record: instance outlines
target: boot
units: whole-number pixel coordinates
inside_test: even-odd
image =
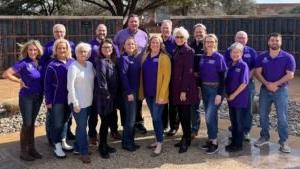
[[[110,157],[109,154],[108,148],[106,144],[102,144],[100,145],[99,146],[99,153],[102,158],[107,159]]]
[[[34,126],[30,127],[29,134],[28,138],[29,136],[28,150],[30,155],[36,159],[42,159],[42,155],[38,152],[37,151],[35,147],[35,143],[34,136],[35,129]]]
[[[28,131],[29,133],[28,127],[22,126],[21,132],[20,135],[20,149],[21,147],[20,155],[20,159],[24,160],[25,161],[31,161],[35,160],[35,158],[31,156],[28,152]]]
[[[65,158],[66,156],[66,155],[63,150],[62,148],[62,144],[61,143],[57,143],[55,144],[55,148],[54,152],[56,157],[59,158]]]
[[[68,143],[67,143],[65,138],[63,139],[62,140],[62,149],[66,151],[73,151],[73,146],[68,145]]]
[[[189,144],[188,146],[188,144],[186,139],[182,139],[181,144],[179,149],[179,153],[182,153],[187,152]]]

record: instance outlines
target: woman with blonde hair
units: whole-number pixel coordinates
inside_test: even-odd
[[[223,55],[218,52],[218,39],[215,34],[208,34],[204,39],[204,54],[201,58],[199,64],[199,75],[201,84],[201,88],[205,113],[206,124],[207,126],[208,141],[201,148],[205,150],[207,154],[212,154],[218,151],[217,135],[218,131],[218,109],[222,101],[222,98],[224,94],[225,74],[227,69],[225,61]]]
[[[74,61],[71,56],[71,49],[70,45],[68,41],[64,39],[59,39],[55,41],[53,48],[53,60],[48,64],[45,75],[44,84],[45,100],[47,108],[50,110],[50,120],[51,124],[50,128],[51,132],[51,139],[55,147],[54,152],[56,157],[61,158],[67,157],[63,150],[69,151],[73,150],[73,147],[68,145],[66,141],[67,127],[68,119],[70,118],[71,112],[68,105],[67,75],[68,69],[71,64]]]
[[[147,50],[142,61],[142,65],[140,89],[139,93],[141,101],[145,97],[148,106],[152,117],[152,120],[156,138],[155,142],[148,146],[148,148],[154,149],[152,156],[156,156],[160,155],[162,150],[163,136],[163,113],[164,105],[168,103],[169,91],[169,85],[171,73],[171,64],[170,60],[168,56],[164,50],[164,45],[163,47],[162,39],[158,36],[152,36],[149,41],[148,49]]]
[[[40,107],[43,99],[42,94],[42,83],[41,72],[39,64],[39,59],[43,53],[43,49],[39,41],[35,40],[31,40],[22,45],[21,46],[21,54],[24,58],[9,68],[4,72],[3,77],[8,79],[14,82],[20,83],[21,88],[19,94],[19,103],[20,111],[22,116],[23,122],[20,134],[20,145],[21,149],[20,156],[21,159],[27,161],[32,161],[36,159],[41,159],[42,155],[36,151],[34,143],[34,127],[36,118],[39,112]],[[20,77],[15,76],[17,73]]]

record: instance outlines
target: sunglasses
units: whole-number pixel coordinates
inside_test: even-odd
[[[184,36],[175,36],[176,39],[184,39]]]

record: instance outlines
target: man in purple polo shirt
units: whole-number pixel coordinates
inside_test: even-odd
[[[237,42],[241,43],[244,47],[243,55],[242,57],[243,61],[247,63],[249,70],[249,82],[247,86],[248,94],[249,94],[248,98],[249,104],[248,102],[247,110],[244,115],[244,127],[244,140],[249,141],[250,141],[250,133],[249,135],[252,125],[252,121],[253,117],[252,112],[252,108],[255,92],[254,69],[255,71],[255,61],[257,57],[257,52],[252,48],[248,46],[247,45],[248,40],[248,36],[246,32],[242,31],[238,31],[235,36],[235,42]],[[228,67],[232,64],[232,60],[230,56],[230,49],[228,48],[224,56],[225,56],[225,60]]]
[[[278,123],[278,131],[279,137],[280,151],[286,153],[290,153],[291,150],[287,143],[288,135],[288,81],[294,78],[294,74],[296,67],[294,56],[285,51],[281,49],[282,42],[282,38],[281,34],[277,33],[273,33],[269,35],[268,41],[269,51],[267,51],[258,56],[256,63],[256,77],[262,84],[260,92],[259,103],[260,121],[260,125],[262,129],[260,133],[260,138],[255,142],[255,146],[259,147],[265,144],[268,144],[270,136],[269,131],[269,116],[271,108],[272,103],[274,103],[276,108],[277,117]]]
[[[164,20],[161,22],[161,26],[160,28],[161,34],[165,48],[171,59],[174,55],[174,52],[176,47],[175,38],[172,34],[172,21],[170,20]],[[179,127],[179,120],[178,113],[179,112],[175,111],[174,106],[169,103],[170,104],[166,104],[164,108],[163,117],[164,129],[166,129],[168,125],[168,117],[169,119],[170,130],[166,133],[167,136],[171,136],[175,135]]]
[[[140,58],[144,53],[146,49],[148,42],[148,37],[147,33],[139,29],[139,17],[136,15],[135,14],[131,14],[129,17],[128,23],[128,27],[119,31],[115,36],[114,39],[114,44],[116,44],[121,51],[122,47],[123,49],[124,43],[128,37],[134,37],[138,47],[138,52],[137,57]],[[142,101],[138,101],[137,106],[136,126],[137,129],[143,134],[145,134],[147,131],[145,127],[144,126],[144,121],[142,115]]]
[[[64,25],[62,24],[55,24],[53,27],[53,36],[54,38],[45,44],[44,49],[44,53],[40,60],[40,63],[42,68],[41,73],[42,77],[44,78],[46,70],[47,67],[51,60],[53,60],[52,53],[53,55],[53,47],[55,40],[60,39],[64,39],[66,35],[66,29]],[[50,121],[48,113],[50,111],[48,111],[46,115],[46,133],[49,143],[50,144],[51,144],[50,133],[49,125]],[[73,133],[71,132],[70,127],[72,123],[72,122],[71,118],[70,118],[68,130],[67,134],[67,138],[70,139],[75,139],[75,137]],[[72,49],[72,56],[76,56],[74,55],[75,47],[75,43],[71,41],[69,41],[69,43]]]
[[[95,69],[96,66],[95,63],[95,58],[100,55],[99,54],[99,47],[102,41],[107,38],[107,28],[105,24],[99,24],[95,32],[96,33],[96,37],[89,42],[92,48],[91,55],[89,59],[93,64]],[[97,139],[97,132],[96,128],[98,121],[98,114],[96,111],[96,106],[93,102],[92,109],[92,110],[88,120],[88,125],[89,127],[88,134],[90,138],[90,143],[94,145],[96,145]],[[114,110],[112,120],[112,124],[110,124],[111,132],[111,137],[118,140],[121,139],[121,135],[118,131],[118,121],[117,110]],[[117,58],[121,57],[120,56],[118,47],[114,45],[113,47],[115,48]],[[123,106],[118,106],[120,110],[121,118],[122,119],[124,112],[123,108],[120,108]]]

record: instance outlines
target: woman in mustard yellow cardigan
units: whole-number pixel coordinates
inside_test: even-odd
[[[142,61],[142,66],[140,90],[139,93],[140,99],[146,98],[147,104],[151,113],[155,133],[156,141],[147,147],[153,150],[152,156],[156,156],[160,155],[162,150],[163,134],[163,122],[162,118],[163,110],[165,104],[168,103],[169,91],[169,85],[171,73],[171,63],[169,58],[164,50],[164,45],[163,47],[162,39],[158,36],[152,36],[149,41],[149,45],[145,55]]]

